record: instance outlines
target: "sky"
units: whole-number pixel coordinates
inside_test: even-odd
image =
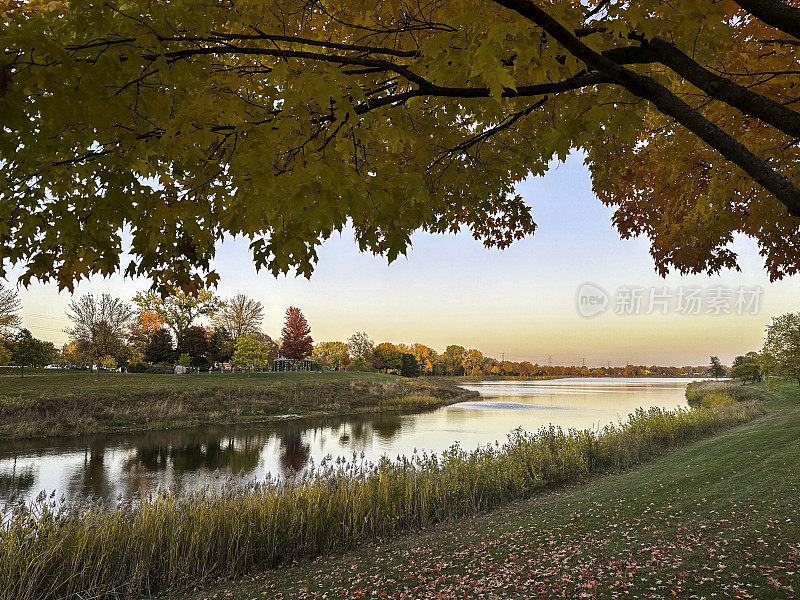
[[[518,191],[532,208],[537,227],[536,233],[504,250],[487,249],[466,232],[455,235],[414,234],[409,254],[388,265],[386,258],[359,252],[349,230],[328,240],[319,252],[320,260],[312,277],[273,276],[266,271],[256,272],[245,240],[226,240],[218,246],[214,267],[222,275],[217,292],[223,299],[243,292],[265,305],[264,332],[278,338],[287,306],[300,306],[309,321],[315,341],[346,340],[354,331],[366,331],[375,342],[423,343],[441,351],[450,343],[479,349],[487,356],[545,364],[622,365],[626,364],[705,365],[713,353],[729,364],[735,355],[760,348],[765,327],[775,315],[800,309],[800,278],[792,277],[771,284],[753,241],[744,238],[735,240],[734,247],[739,253],[741,272],[726,271],[714,276],[669,276],[663,280],[656,274],[647,239],[621,240],[611,223],[612,210],[602,205],[592,192],[589,174],[580,155],[574,155],[542,177],[532,177],[520,183]],[[61,344],[67,342],[65,313],[71,296],[51,284],[34,283],[19,290],[23,323],[35,336]],[[148,280],[118,277],[96,277],[76,285],[75,295],[109,293],[127,299],[150,286]],[[606,292],[606,310],[587,318],[586,295],[599,296]],[[679,313],[676,309],[681,290],[684,298],[699,293],[703,299],[699,307]],[[649,311],[652,287],[658,291],[660,301]],[[14,268],[7,283],[14,285],[21,268]],[[640,310],[630,299],[641,296]]]

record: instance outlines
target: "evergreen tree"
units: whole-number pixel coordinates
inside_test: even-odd
[[[405,377],[417,377],[420,373],[420,369],[416,358],[413,354],[407,353],[403,353],[401,357],[402,366],[401,371],[401,375]]]
[[[182,331],[179,337],[177,350],[178,354],[187,353],[190,357],[190,366],[197,368],[203,368],[208,366],[208,361],[206,357],[210,347],[208,337],[204,328],[197,326],[189,326]]]
[[[175,359],[175,353],[171,334],[166,329],[162,328],[155,331],[151,337],[144,351],[145,360],[153,364],[164,363],[172,363]]]
[[[229,362],[234,351],[234,340],[226,327],[216,327],[209,338],[208,353],[213,363],[222,363]]]

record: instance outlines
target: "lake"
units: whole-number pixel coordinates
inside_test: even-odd
[[[565,428],[598,428],[625,420],[636,408],[660,407],[668,409],[686,407],[685,388],[692,379],[628,378],[577,378],[541,381],[491,381],[463,384],[466,389],[478,391],[480,399],[416,414],[363,415],[358,417],[291,420],[265,424],[210,426],[178,430],[0,442],[0,505],[15,499],[32,500],[42,491],[70,501],[92,498],[131,499],[165,490],[193,490],[220,476],[236,475],[249,480],[291,476],[328,456],[373,461],[385,455],[390,458],[420,452],[441,452],[455,443],[466,449],[505,441],[509,433],[519,427],[531,432],[551,424]]]

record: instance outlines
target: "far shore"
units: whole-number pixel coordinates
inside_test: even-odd
[[[207,424],[245,424],[274,422],[287,419],[421,411],[478,398],[478,393],[465,390],[452,378],[436,377],[412,379],[378,373],[338,372],[255,373],[251,376],[239,373],[200,373],[180,376],[143,374],[93,373],[82,371],[34,372],[24,378],[8,373],[0,374],[0,440],[58,437],[102,433],[119,433],[186,428]]]

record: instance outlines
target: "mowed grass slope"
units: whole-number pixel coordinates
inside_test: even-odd
[[[31,372],[21,378],[18,371],[0,371],[0,439],[178,427],[208,423],[243,422],[293,414],[305,415],[344,414],[375,411],[420,409],[475,396],[444,380],[412,380],[378,373],[336,372],[255,373],[251,377],[241,373],[201,373],[182,375],[133,374],[77,371]]]
[[[800,591],[800,389],[788,383],[775,392],[765,391],[770,412],[763,418],[673,451],[654,461],[624,473],[605,476],[591,482],[515,504],[503,509],[344,554],[182,593],[168,593],[159,597],[180,600],[213,598],[338,599],[386,597],[410,599],[599,598],[796,598]]]

